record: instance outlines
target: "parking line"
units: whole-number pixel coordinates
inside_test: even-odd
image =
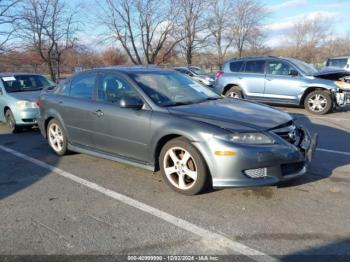
[[[182,229],[201,237],[205,240],[229,250],[248,257],[256,261],[269,262],[275,262],[279,260],[264,253],[249,247],[241,243],[232,240],[224,236],[201,227],[153,207],[132,198],[116,192],[84,179],[55,167],[44,162],[4,146],[0,145],[0,149],[15,156],[23,159],[73,181],[121,202],[125,204],[157,217]]]
[[[327,152],[330,153],[341,154],[350,156],[350,152],[340,151],[327,149],[321,148],[316,148],[317,151]]]

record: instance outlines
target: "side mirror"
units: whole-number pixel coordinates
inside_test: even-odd
[[[288,75],[293,76],[298,76],[299,75],[298,71],[297,71],[294,69],[290,69],[288,73]]]
[[[144,103],[140,98],[136,97],[125,97],[121,99],[119,103],[120,108],[124,108],[141,109],[143,107]]]

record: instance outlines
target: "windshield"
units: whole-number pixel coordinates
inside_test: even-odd
[[[220,96],[207,88],[195,82],[188,77],[176,72],[163,71],[161,72],[153,72],[130,74],[131,78],[136,81],[145,93],[151,98],[153,102],[162,107],[173,106],[197,103],[209,100],[213,100],[221,98]]]
[[[203,69],[196,67],[190,67],[190,70],[199,75],[204,75],[208,73],[208,72]]]
[[[39,75],[14,75],[16,76],[11,76],[1,77],[4,87],[7,93],[17,92],[34,91],[41,90],[46,87],[50,87],[55,85],[51,81],[44,77]]]
[[[318,72],[318,71],[313,65],[309,64],[306,63],[300,60],[295,59],[291,59],[294,64],[295,65],[296,65],[301,72],[306,75],[312,75]]]

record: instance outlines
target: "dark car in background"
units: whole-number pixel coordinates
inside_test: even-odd
[[[314,114],[325,114],[331,111],[337,106],[344,106],[350,103],[350,85],[346,82],[346,78],[350,73],[344,70],[326,70],[318,71],[311,65],[297,59],[282,57],[265,56],[261,57],[248,57],[230,60],[224,63],[221,71],[217,73],[214,91],[225,96],[242,98],[267,103],[289,105],[303,106],[310,112]]]
[[[200,83],[204,85],[212,88],[215,82],[215,74],[210,74],[199,67],[191,66],[187,66],[189,67],[178,67],[172,68],[175,70],[183,74],[187,75],[195,80]]]
[[[59,155],[64,155],[70,150],[131,164],[154,171],[160,169],[166,183],[177,192],[190,195],[201,192],[209,186],[218,187],[235,187],[269,185],[299,177],[306,173],[316,145],[316,135],[312,139],[305,128],[297,127],[290,115],[267,106],[238,99],[224,98],[187,77],[172,70],[164,70],[155,68],[131,67],[96,69],[80,73],[68,79],[53,92],[41,94],[40,103],[40,115],[39,126],[42,133],[47,139],[52,149]]]

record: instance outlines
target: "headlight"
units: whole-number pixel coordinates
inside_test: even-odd
[[[234,133],[232,134],[216,136],[215,137],[217,138],[235,143],[244,144],[273,144],[274,140],[268,136],[262,133]]]
[[[350,84],[342,81],[335,81],[334,84],[338,87],[343,90],[350,90]]]
[[[34,108],[37,108],[37,106],[34,102],[26,101],[17,101],[16,105],[18,109]]]

